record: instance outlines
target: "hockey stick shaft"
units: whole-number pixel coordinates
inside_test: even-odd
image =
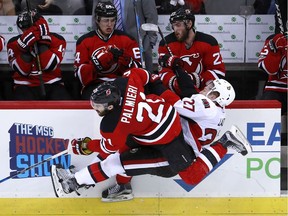
[[[168,45],[168,44],[162,32],[162,31],[158,25],[158,30],[161,37],[165,44],[165,46],[167,49],[170,55],[172,56],[173,54],[169,46]]]
[[[41,96],[42,96],[44,100],[46,96],[46,92],[43,79],[43,75],[41,63],[39,55],[39,52],[37,42],[35,42],[34,47],[34,51],[35,51],[37,67],[39,76],[40,86]],[[26,4],[27,10],[30,14],[31,22],[33,25],[33,18],[31,9],[30,4],[30,0],[26,0]]]
[[[0,179],[0,183],[4,182],[14,177],[15,177],[20,174],[25,173],[25,172],[34,168],[42,164],[59,157],[59,156],[63,155],[68,154],[68,149],[65,150],[54,155],[46,159],[32,165],[31,166],[16,172],[15,172],[11,175],[6,177],[1,180]]]
[[[139,43],[140,55],[142,67],[145,69],[146,67],[146,65],[144,57],[144,51],[143,42],[140,32],[140,25],[141,27],[140,19],[137,9],[136,2],[137,4],[137,0],[133,0],[134,10],[136,23],[137,33]]]
[[[151,23],[145,23],[141,25],[142,30],[146,31],[150,31],[157,32],[160,34],[161,38],[164,42],[166,48],[171,56],[173,55],[173,54],[163,34],[163,33],[158,25]]]
[[[280,31],[283,35],[284,31],[284,27],[283,25],[282,18],[280,8],[278,0],[275,0],[276,14],[277,20],[279,24]]]

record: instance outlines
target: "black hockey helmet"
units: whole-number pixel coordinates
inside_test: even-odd
[[[119,105],[121,96],[120,89],[115,85],[111,82],[105,82],[101,84],[96,88],[93,91],[90,98],[91,106],[94,107],[93,105],[96,104],[105,104],[117,106]]]
[[[38,10],[34,9],[30,11],[25,10],[20,13],[17,18],[16,24],[18,28],[22,29],[26,29],[32,26],[33,24],[31,18],[31,16],[32,14],[33,22],[35,22],[42,16],[36,11]]]
[[[97,4],[94,13],[95,11],[95,16],[98,17],[117,17],[117,10],[114,5],[113,3],[112,5],[112,3],[108,1],[109,2],[100,2]]]
[[[170,18],[169,17],[170,24],[175,23],[173,22],[178,21],[191,20],[193,22],[193,26],[191,27],[194,27],[195,20],[195,16],[192,11],[189,8],[181,7],[175,11],[171,13]]]

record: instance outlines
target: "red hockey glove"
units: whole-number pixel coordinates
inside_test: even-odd
[[[38,27],[33,26],[24,31],[24,32],[17,41],[19,47],[22,51],[27,52],[29,51],[32,46],[33,46],[36,41],[40,39],[40,33],[37,28]]]
[[[123,66],[127,68],[130,68],[131,67],[133,63],[133,59],[129,56],[125,55],[127,56],[124,55],[122,56],[120,56],[118,60],[118,64]]]
[[[91,142],[91,138],[87,137],[83,138],[74,139],[71,141],[73,153],[77,155],[89,155],[93,153],[92,151],[87,148],[87,145],[90,140]]]
[[[174,70],[175,68],[180,66],[181,68],[183,65],[183,61],[177,56],[172,55],[174,56],[172,56],[168,54],[166,54],[164,55],[159,57],[158,62],[161,67],[163,67],[170,68]]]
[[[269,42],[269,46],[272,52],[273,51],[275,54],[278,50],[279,51],[282,53],[286,52],[288,45],[287,38],[288,40],[287,34],[278,34],[274,36]]]
[[[92,53],[91,59],[96,69],[99,71],[107,70],[115,63],[113,54],[111,53],[109,49],[103,49]]]
[[[40,16],[34,24],[34,26],[36,26],[37,27],[39,31],[41,36],[46,35],[50,34],[49,33],[49,27],[47,22],[43,16]]]

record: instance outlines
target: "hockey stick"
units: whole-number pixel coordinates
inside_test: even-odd
[[[46,159],[32,165],[31,166],[21,170],[13,173],[9,176],[6,177],[1,180],[0,179],[0,183],[4,182],[14,177],[15,177],[20,174],[24,173],[29,170],[38,166],[39,165],[54,159],[62,155],[68,154],[68,149],[65,150],[54,155]]]
[[[136,4],[137,0],[133,0],[134,9],[135,15],[136,24],[138,40],[139,40],[140,55],[142,67],[145,69],[146,67],[146,65],[144,57],[144,51],[143,42],[142,38],[140,34],[140,20],[137,10]]]
[[[281,13],[279,4],[278,0],[275,0],[276,14],[277,20],[279,24],[280,32],[280,33],[284,34],[284,25],[283,25]]]
[[[168,45],[168,44],[159,26],[155,24],[150,23],[146,23],[141,25],[142,30],[147,31],[149,31],[158,32],[160,35],[165,44],[165,46],[167,49],[170,55],[172,56],[173,54],[169,46]]]
[[[35,54],[36,56],[36,60],[38,71],[40,84],[40,88],[42,99],[45,99],[46,95],[46,93],[43,79],[43,75],[42,68],[40,60],[38,46],[37,47],[37,42],[35,42],[34,47]],[[30,4],[30,0],[26,0],[26,5],[28,13],[30,14],[31,22],[33,25],[33,18],[31,9]]]

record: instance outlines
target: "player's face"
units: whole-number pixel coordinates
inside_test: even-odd
[[[213,82],[211,81],[208,85],[207,84],[201,92],[200,90],[200,94],[202,94],[208,97],[209,99],[209,95],[207,95],[209,92],[214,86]]]
[[[172,27],[174,31],[174,33],[178,41],[182,42],[186,40],[188,33],[188,31],[184,22],[185,21],[174,21],[176,22],[172,23]]]
[[[100,17],[100,21],[98,22],[98,26],[102,33],[103,34],[106,36],[110,35],[114,29],[116,21],[116,17]]]
[[[97,112],[100,117],[105,116],[109,111],[107,107],[107,104],[101,104],[93,103],[91,100],[91,105],[96,112]]]

